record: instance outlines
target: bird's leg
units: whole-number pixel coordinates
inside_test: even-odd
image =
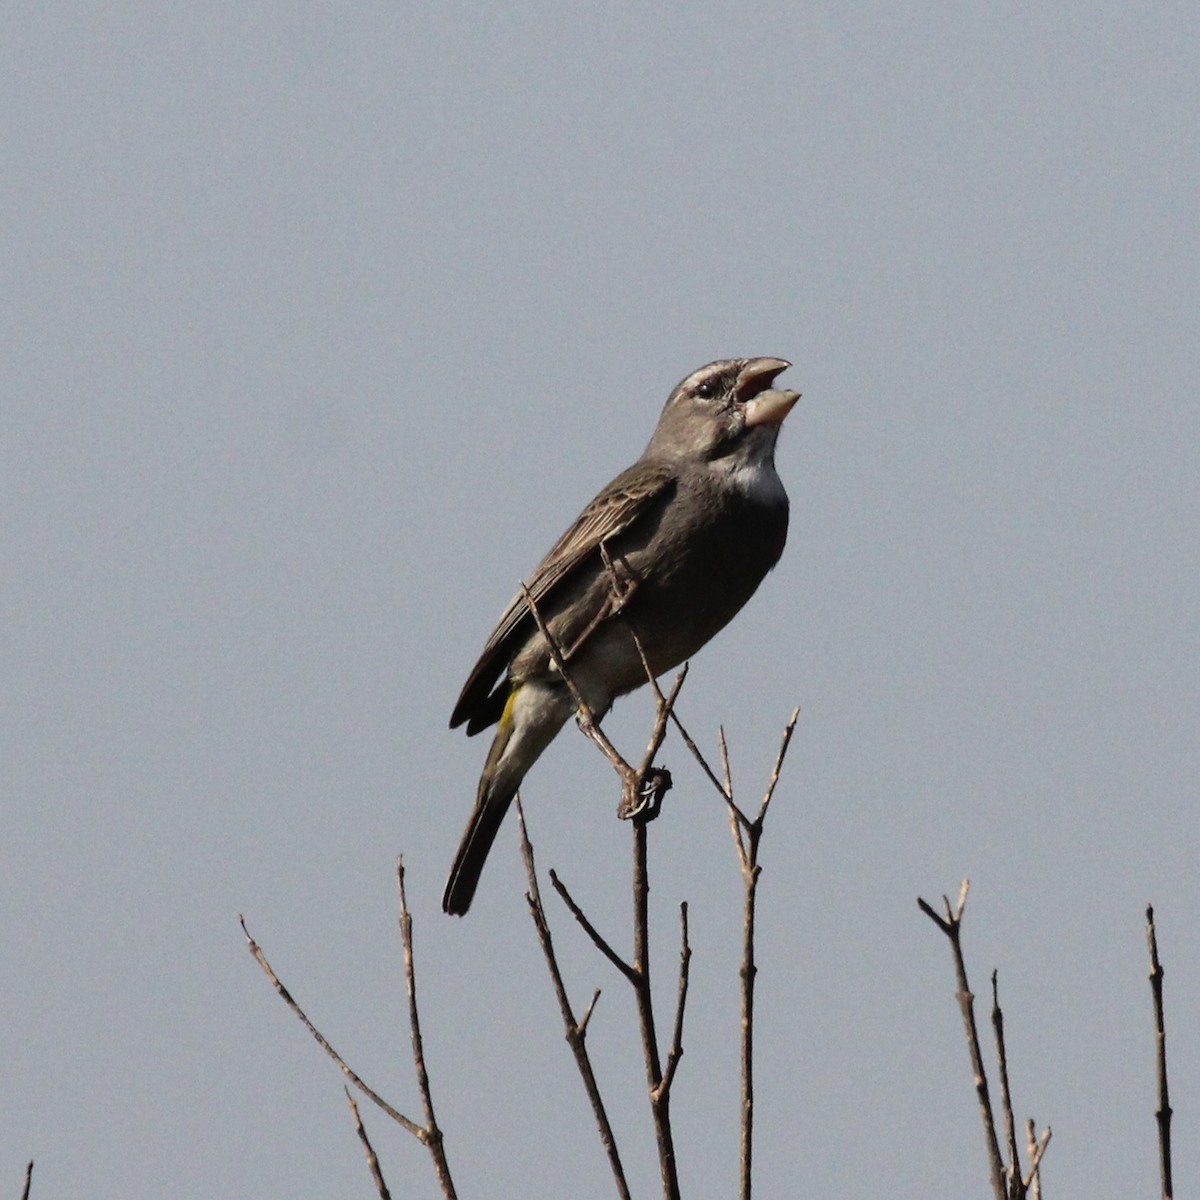
[[[599,551],[608,573],[610,582],[610,605],[607,615],[615,615],[621,612],[636,591],[637,578],[625,562],[620,559],[614,561],[608,552],[607,543],[602,540],[599,544]]]

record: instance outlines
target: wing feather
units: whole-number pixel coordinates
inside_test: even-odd
[[[665,465],[638,463],[616,478],[591,502],[540,563],[526,586],[538,607],[605,543],[631,527],[667,489],[675,474]],[[533,623],[525,593],[519,591],[500,618],[462,690],[449,723],[452,729],[467,721],[470,735],[498,720],[506,697],[493,693],[493,688],[524,641]]]

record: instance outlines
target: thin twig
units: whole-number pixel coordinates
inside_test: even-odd
[[[740,971],[742,1007],[741,1020],[741,1110],[740,1137],[740,1200],[750,1200],[752,1183],[754,1095],[753,1048],[754,1014],[754,995],[757,972],[755,944],[757,889],[762,870],[758,857],[767,814],[801,710],[795,708],[785,728],[770,778],[756,817],[750,822],[732,799],[732,777],[726,740],[723,728],[720,737],[723,768],[728,790],[727,803],[732,834],[742,871],[744,888],[743,955]]]
[[[1038,1168],[1041,1152],[1036,1134],[1036,1127],[1033,1118],[1028,1118],[1025,1123],[1026,1143],[1026,1148],[1031,1165],[1028,1181],[1028,1200],[1041,1200],[1040,1174]]]
[[[725,795],[730,798],[731,803],[734,793],[730,758],[724,726],[720,725],[718,729],[718,742],[721,761]]]
[[[1009,1158],[1008,1175],[1010,1195],[1016,1188],[1016,1184],[1021,1178],[1020,1161],[1016,1138],[1016,1128],[1010,1089],[1004,1034],[1003,1014],[998,1001],[998,972],[993,970],[991,978],[993,1004],[991,1013],[994,1035],[996,1041],[1001,1099]]]
[[[1027,1126],[1030,1143],[1030,1170],[1023,1180],[1023,1184],[1027,1190],[1028,1200],[1040,1200],[1041,1195],[1040,1172],[1041,1161],[1049,1145],[1052,1135],[1051,1127],[1047,1126],[1041,1141],[1034,1140],[1034,1125],[1031,1119]]]
[[[34,1163],[31,1159],[27,1165],[23,1190],[22,1195],[22,1200],[29,1200],[31,1185],[32,1174]]]
[[[964,879],[957,906],[952,909],[948,897],[943,896],[945,917],[940,917],[924,899],[918,898],[918,906],[946,935],[952,946],[957,982],[957,996],[965,1029],[977,1096],[980,1106],[989,1163],[989,1171],[995,1200],[1007,1200],[1004,1169],[998,1144],[988,1086],[973,1009],[974,997],[969,988],[961,944],[961,923],[970,881]]]
[[[613,1131],[597,1083],[586,1044],[587,1025],[600,993],[596,991],[583,1019],[576,1020],[566,989],[553,945],[553,940],[540,894],[532,845],[529,838],[522,805],[518,796],[516,804],[523,856],[528,881],[527,902],[554,988],[564,1026],[566,1040],[570,1047],[596,1119],[599,1135],[609,1161],[618,1193],[622,1200],[630,1200],[630,1194]]]
[[[784,762],[800,715],[800,710],[798,706],[793,710],[787,723],[764,798],[755,822],[761,827],[764,821],[780,778]]]
[[[551,868],[549,875],[553,887],[598,950],[632,983],[636,983],[634,968],[624,959],[598,931],[571,895],[565,884],[563,884],[555,871]]]
[[[655,723],[642,761],[638,770],[639,777],[644,778],[650,771],[653,759],[657,754],[665,737],[666,727],[680,691],[688,675],[689,666],[686,662],[675,678],[671,691],[664,697],[655,682],[655,689],[658,694]],[[637,642],[639,650],[641,650],[640,642]]]
[[[739,972],[741,987],[741,1111],[740,1134],[740,1200],[750,1200],[752,1184],[754,1104],[754,1069],[753,1052],[755,983],[757,974],[755,943],[757,886],[761,870],[756,861],[758,839],[752,831],[747,856],[748,866],[744,873],[743,956]]]
[[[558,642],[545,621],[527,585],[523,581],[520,586],[534,621],[548,645],[552,662],[562,677],[580,714],[580,726],[586,734],[601,750],[620,774],[631,771],[631,767],[604,733],[596,716],[566,667],[566,658]]]
[[[725,787],[710,765],[687,729],[683,724],[674,708],[671,713],[671,718],[689,751],[719,794],[729,803],[732,799]]]
[[[403,861],[397,859],[397,872],[400,900],[400,925],[403,943],[405,976],[408,998],[413,1059],[427,1122],[422,1125],[401,1113],[386,1101],[353,1070],[313,1023],[275,973],[261,948],[249,933],[244,918],[239,918],[251,953],[283,1000],[353,1085],[429,1150],[445,1200],[456,1200],[456,1192],[445,1152],[443,1135],[436,1121],[425,1062],[417,1007],[411,917],[406,903]]]
[[[680,963],[678,993],[672,1042],[667,1057],[666,1066],[660,1088],[663,1092],[669,1090],[679,1063],[683,1055],[682,1037],[683,1033],[684,1017],[688,989],[691,952],[688,933],[688,906],[685,900],[680,906],[681,936]]]
[[[391,1200],[389,1191],[381,1171],[377,1156],[367,1134],[361,1119],[357,1104],[348,1088],[344,1088],[347,1100],[352,1113],[357,1134],[363,1146],[370,1172],[375,1183],[381,1200]]]
[[[263,951],[250,934],[243,917],[239,917],[250,951],[280,996],[322,1048],[355,1086],[384,1112],[424,1144],[427,1144],[427,1134],[423,1127],[394,1108],[360,1078],[315,1026],[279,979],[267,960]]]
[[[455,1190],[445,1153],[443,1133],[437,1123],[425,1061],[417,1002],[413,945],[413,923],[406,899],[403,858],[398,855],[396,864],[400,911],[399,922],[402,936],[404,968],[409,1009],[410,1029],[413,1061],[425,1114],[425,1125],[422,1139],[429,1148],[440,1184],[448,1200],[453,1200]]]
[[[660,1087],[663,1078],[652,999],[648,918],[648,880],[647,857],[648,823],[643,817],[633,819],[633,881],[634,946],[633,963],[635,975],[634,989],[640,1029],[665,1200],[679,1200],[680,1194],[669,1108],[670,1092]]]
[[[1151,968],[1149,976],[1152,988],[1155,1022],[1156,1064],[1158,1103],[1156,1114],[1160,1155],[1161,1200],[1172,1200],[1173,1192],[1170,1124],[1172,1116],[1168,1087],[1163,992],[1164,971],[1159,959],[1153,907],[1149,905],[1146,910],[1147,937]]]

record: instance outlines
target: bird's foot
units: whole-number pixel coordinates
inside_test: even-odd
[[[634,819],[645,821],[653,820],[659,815],[665,794],[672,786],[671,773],[664,767],[653,767],[643,776],[631,775],[622,790],[622,796],[618,808],[618,817],[623,820]]]

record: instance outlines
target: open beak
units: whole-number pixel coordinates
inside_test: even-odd
[[[746,426],[750,427],[763,424],[780,424],[800,397],[799,392],[771,388],[775,378],[792,364],[785,360],[769,357],[761,357],[749,361],[741,370],[735,388],[737,402],[744,406]]]

